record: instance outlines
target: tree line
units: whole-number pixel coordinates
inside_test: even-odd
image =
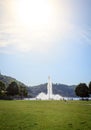
[[[13,99],[17,98],[17,99],[21,98],[21,99],[25,97],[27,97],[28,92],[27,91],[26,87],[23,85],[18,85],[17,82],[14,81],[10,83],[6,88],[6,86],[4,82],[0,81],[0,99]]]
[[[24,85],[20,84],[16,83],[18,82],[13,81],[6,87],[5,83],[1,81],[0,82],[0,99],[16,99],[14,98],[19,99],[23,99],[23,98],[28,96],[28,92],[26,87]],[[75,92],[77,96],[83,98],[81,99],[87,98],[88,99],[90,97],[91,93],[91,81],[88,86],[86,83],[81,83],[76,86],[75,91]]]
[[[90,98],[91,92],[91,81],[88,86],[86,83],[81,83],[77,85],[75,91],[76,95],[82,98],[82,99],[87,98],[87,100],[89,96]]]

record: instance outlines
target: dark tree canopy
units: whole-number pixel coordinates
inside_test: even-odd
[[[78,85],[77,86],[75,90],[76,95],[80,97],[89,97],[89,94],[87,85],[85,83],[81,83]]]
[[[5,84],[1,81],[0,82],[0,95],[4,93],[2,92],[5,92],[6,88]]]
[[[89,94],[91,94],[91,82],[90,80],[89,87]]]
[[[19,95],[22,97],[26,97],[28,92],[27,91],[26,87],[25,87],[21,85],[19,87]]]
[[[19,88],[16,82],[14,81],[15,82],[11,82],[7,88],[6,91],[7,89],[7,95],[12,96],[20,94],[19,93]]]

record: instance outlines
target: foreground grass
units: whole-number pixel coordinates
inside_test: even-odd
[[[60,101],[0,101],[0,130],[91,130],[91,101],[85,102],[87,101],[66,101],[68,102]]]

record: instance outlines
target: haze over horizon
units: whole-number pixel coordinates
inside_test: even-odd
[[[49,74],[53,83],[59,83],[72,85],[77,84],[81,82],[89,83],[91,80],[91,13],[91,0],[4,0],[0,0],[0,70],[3,75],[7,75],[13,77],[27,85],[36,85],[47,82]]]

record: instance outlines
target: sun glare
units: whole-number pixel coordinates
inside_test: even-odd
[[[19,25],[19,23],[23,25],[24,26],[31,27],[35,28],[34,27],[42,26],[50,24],[52,18],[53,12],[53,8],[48,1],[49,0],[17,0],[12,4],[14,4],[13,9],[15,16],[16,21]]]
[[[64,36],[68,35],[67,30],[69,31],[70,27],[70,25],[67,20],[69,15],[70,14],[68,9],[66,9],[65,5],[62,0],[60,4],[59,0],[10,0],[10,6],[8,6],[10,15],[12,19],[12,29],[17,38],[14,40],[17,40],[18,48],[25,51],[25,50],[28,51],[33,50],[47,50],[53,46],[53,42],[58,38]],[[7,4],[8,2],[8,0],[7,0]],[[14,42],[15,44],[15,41]],[[41,47],[42,45],[42,48]]]

